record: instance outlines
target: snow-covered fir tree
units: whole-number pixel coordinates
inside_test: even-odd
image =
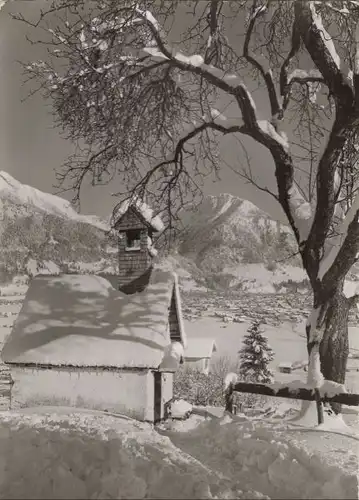
[[[260,383],[269,383],[273,381],[273,374],[268,365],[274,359],[274,353],[270,346],[269,346],[267,337],[263,335],[260,322],[256,321],[251,324],[243,341],[243,348],[239,351],[240,363],[239,374],[244,379]]]

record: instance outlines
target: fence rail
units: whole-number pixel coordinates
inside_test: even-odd
[[[225,393],[226,405],[226,412],[234,413],[234,405],[233,401],[235,392],[258,394],[274,397],[312,401],[316,401],[318,417],[318,423],[320,424],[324,422],[323,407],[323,403],[330,402],[348,405],[349,406],[359,406],[359,395],[350,393],[342,393],[331,396],[326,395],[322,396],[318,389],[300,388],[294,389],[284,385],[280,388],[262,384],[239,382],[234,384],[230,383]]]

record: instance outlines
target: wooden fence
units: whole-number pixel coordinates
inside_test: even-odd
[[[327,396],[321,396],[318,389],[298,388],[294,389],[284,385],[280,388],[268,385],[252,383],[239,382],[234,384],[230,383],[225,393],[226,405],[226,412],[235,413],[235,406],[233,402],[234,396],[234,392],[248,393],[264,395],[274,397],[312,401],[316,401],[318,417],[318,423],[320,424],[324,422],[323,408],[323,403],[332,402],[352,406],[359,406],[359,395],[350,393],[341,393],[331,397]]]

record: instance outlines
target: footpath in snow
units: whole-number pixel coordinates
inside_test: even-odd
[[[0,498],[102,498],[284,498],[294,499],[305,498],[338,498],[353,499],[358,497],[357,479],[356,474],[328,464],[298,446],[273,424],[226,416],[214,419],[193,415],[189,420],[179,424],[183,431],[154,430],[153,426],[124,417],[88,411],[75,412],[69,408],[57,409],[43,408],[0,413]]]

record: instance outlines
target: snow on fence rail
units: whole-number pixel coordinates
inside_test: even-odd
[[[324,388],[310,388],[298,385],[297,380],[293,383],[287,384],[278,384],[269,385],[254,383],[238,382],[236,383],[230,382],[225,391],[226,411],[234,414],[235,406],[233,403],[234,396],[234,392],[250,393],[283,398],[304,400],[311,401],[316,401],[317,406],[318,420],[319,424],[323,423],[324,419],[323,410],[323,403],[328,402],[343,404],[350,406],[359,406],[359,394],[346,393],[344,387],[342,392],[337,392],[333,391],[334,385],[340,387],[340,384],[336,384],[332,382],[332,386],[330,386],[330,381],[326,381],[331,388],[330,390]]]

